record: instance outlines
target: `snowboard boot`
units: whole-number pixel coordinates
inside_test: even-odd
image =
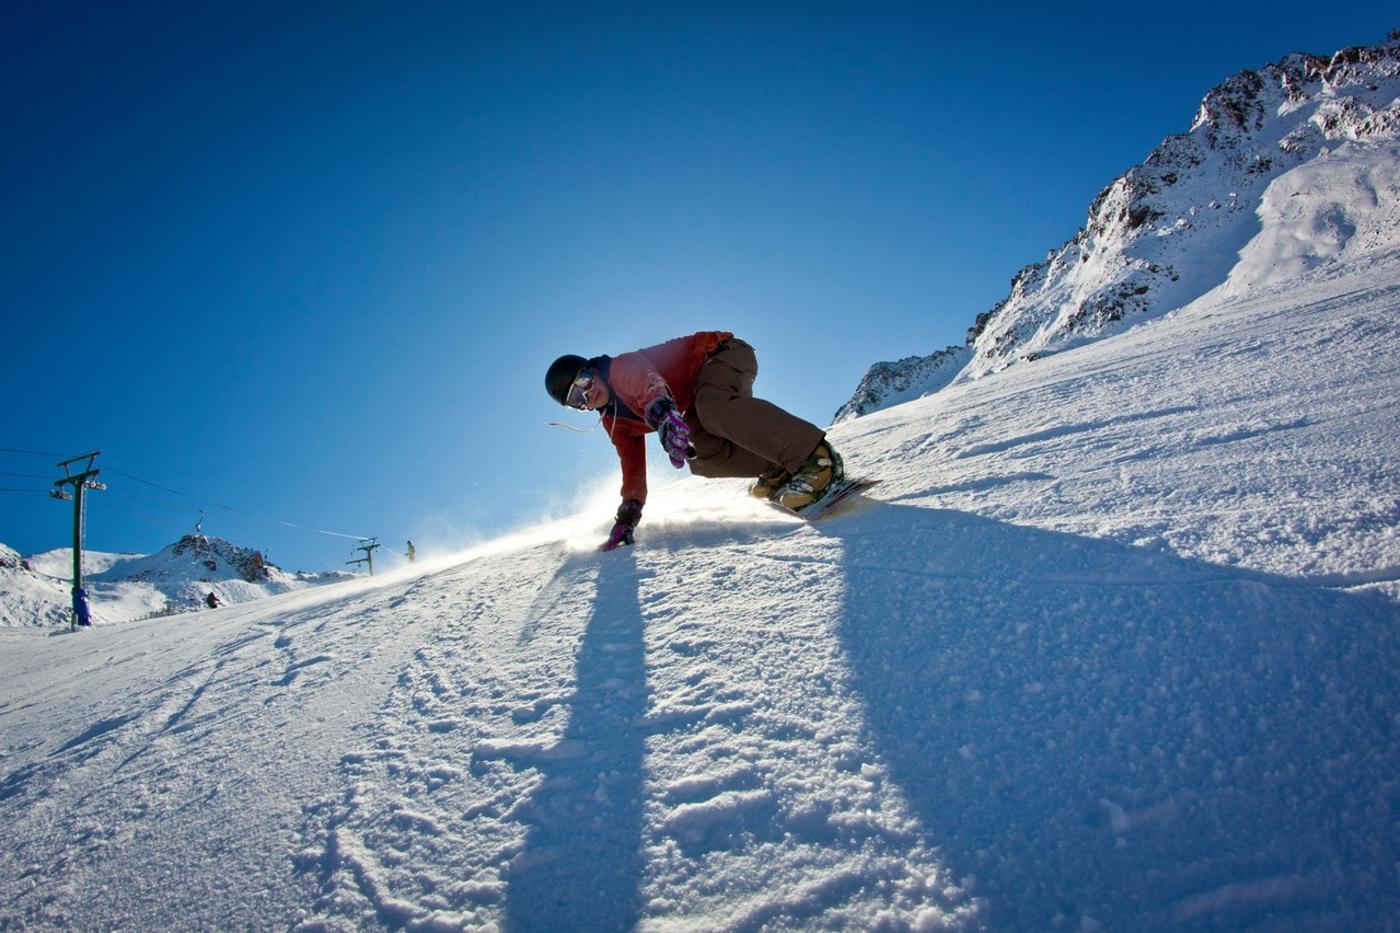
[[[791,478],[792,474],[780,465],[776,464],[758,476],[750,488],[750,494],[757,498],[766,499],[773,499],[778,492]]]
[[[794,475],[781,487],[773,498],[787,509],[799,510],[820,498],[832,483],[845,478],[842,460],[828,442],[823,440],[802,464]]]

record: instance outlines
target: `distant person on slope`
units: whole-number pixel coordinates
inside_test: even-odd
[[[210,591],[205,598],[205,602],[209,609],[214,609],[218,608],[220,604],[220,600],[214,592]]]
[[[405,555],[410,563],[414,563],[416,559],[416,548],[411,540],[407,540],[406,545],[406,550]]]
[[[92,625],[91,614],[86,589],[82,587],[77,587],[72,590],[72,597],[74,616],[74,626],[79,627],[87,627]]]
[[[647,495],[644,435],[656,430],[662,447],[676,469],[689,464],[692,474],[705,477],[757,477],[750,490],[754,496],[772,499],[793,510],[814,502],[831,483],[844,477],[842,461],[819,428],[751,394],[758,368],[753,346],[727,332],[702,332],[615,357],[563,355],[548,367],[545,383],[549,396],[561,405],[598,412],[621,460],[623,499],[604,550],[631,543]]]

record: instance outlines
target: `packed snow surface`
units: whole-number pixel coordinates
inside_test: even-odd
[[[654,491],[635,548],[601,555],[615,480],[583,513],[432,564],[203,613],[53,635],[31,628],[0,629],[0,927],[103,929],[944,929],[1389,929],[1400,914],[1400,481],[1395,400],[1400,397],[1400,264],[1375,256],[1239,295],[1220,292],[1134,331],[838,426],[832,435],[852,471],[884,479],[866,498],[811,526],[746,497],[742,483],[686,479]]]

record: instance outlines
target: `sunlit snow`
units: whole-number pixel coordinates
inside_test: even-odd
[[[616,498],[614,477],[583,493],[575,516],[368,579],[292,592],[214,611],[93,628],[0,627],[0,927],[103,929],[855,929],[1142,930],[1188,928],[1387,929],[1400,914],[1400,312],[1400,244],[1393,199],[1363,200],[1395,179],[1394,147],[1358,146],[1273,181],[1258,206],[1260,229],[1224,280],[1197,283],[1195,302],[1121,333],[839,425],[830,435],[852,471],[883,482],[827,520],[810,525],[747,497],[743,482],[683,479],[654,490],[634,548],[598,553]]]

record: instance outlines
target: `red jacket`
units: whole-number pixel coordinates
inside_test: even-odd
[[[688,337],[678,338],[659,345],[620,355],[607,362],[606,379],[613,399],[601,411],[603,424],[618,452],[622,470],[621,497],[645,502],[647,493],[645,435],[653,430],[643,420],[648,407],[658,397],[669,396],[683,413],[688,412],[694,403],[694,385],[701,366],[718,347],[733,336],[730,332],[699,332]]]

